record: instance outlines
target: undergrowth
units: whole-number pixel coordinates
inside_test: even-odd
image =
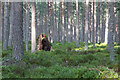
[[[92,48],[92,43],[89,43],[88,46],[89,47],[88,50],[84,50],[84,43],[81,43],[80,41],[80,47],[76,47],[76,44],[74,43],[68,43],[66,42],[65,44],[57,43],[55,45],[53,44],[52,43],[54,51],[43,51],[43,50],[32,53],[30,51],[24,53],[24,58],[20,61],[19,62],[14,60],[12,57],[12,49],[6,50],[8,51],[3,51],[2,57],[3,57],[2,73],[2,77],[5,78],[118,78],[118,74],[120,73],[118,65],[118,58],[120,54],[120,45],[119,45],[115,43],[115,60],[114,62],[109,60],[110,55],[109,51],[106,50],[106,45],[103,43],[99,45],[100,44],[95,44],[96,48]],[[29,43],[29,51],[30,49],[31,47]]]

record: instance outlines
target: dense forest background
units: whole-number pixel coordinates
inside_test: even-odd
[[[1,43],[0,43],[2,50],[1,49],[2,54],[2,58],[0,58],[0,61],[3,61],[3,63],[1,71],[3,71],[3,78],[19,77],[36,78],[51,78],[58,77],[67,78],[65,77],[80,78],[118,78],[118,74],[120,73],[120,66],[118,65],[120,61],[118,57],[120,53],[120,2],[90,2],[87,0],[84,2],[78,2],[78,0],[71,2],[65,2],[62,0],[62,2],[47,2],[49,1],[43,2],[1,2],[0,5],[0,24],[2,25],[0,30],[1,34]],[[37,52],[38,39],[41,33],[45,34],[52,45],[53,51],[46,51],[42,50]],[[46,68],[48,70],[45,72]]]

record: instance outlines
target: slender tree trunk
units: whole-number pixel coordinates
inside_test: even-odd
[[[39,36],[42,32],[42,28],[40,24],[41,20],[40,19],[40,14],[41,16],[40,11],[40,2],[38,2],[36,8],[37,6],[37,20],[36,33],[37,37],[39,37]]]
[[[2,9],[2,3],[0,1],[0,47],[3,45],[1,45],[2,41],[2,11],[1,13]],[[1,49],[2,48],[0,48],[0,49]],[[0,50],[0,52],[1,52],[1,51]],[[1,65],[1,64],[0,63],[0,65]],[[1,68],[0,67],[0,69],[1,69]]]
[[[40,29],[41,27],[41,33],[44,33],[44,29],[43,22],[44,18],[43,13],[44,6],[44,2],[41,2],[41,12],[40,16],[41,24]]]
[[[109,9],[107,9],[106,12],[106,22],[105,35],[105,44],[109,43],[108,42],[108,28],[109,16]]]
[[[86,13],[85,18],[86,16],[85,20],[86,18],[85,25],[85,50],[89,49],[88,48],[88,17],[89,13],[88,15],[89,11],[88,9],[89,7],[89,0],[87,0],[86,3]]]
[[[10,32],[8,45],[10,48],[12,45],[12,33],[13,21],[13,15],[14,17],[13,10],[13,3],[11,3],[10,14]]]
[[[110,35],[109,46],[110,50],[109,48],[110,52],[110,60],[112,60],[113,61],[115,57],[113,56],[115,56],[114,51],[114,42],[113,38],[114,32],[114,2],[110,2],[109,4],[110,8],[110,23],[109,27]]]
[[[68,13],[67,6],[67,2],[63,5],[65,5],[65,12],[64,10],[65,14],[64,19],[65,31],[65,39],[63,40],[67,41],[67,14],[68,16],[67,11]]]
[[[79,12],[78,9],[79,11],[78,6],[78,0],[76,0],[76,46],[79,47]]]
[[[54,4],[55,8],[54,13],[54,44],[56,44],[57,38],[57,25],[56,14],[57,14],[56,11],[56,1]]]
[[[96,0],[94,0],[94,40],[96,40]]]
[[[36,33],[35,20],[35,3],[33,1],[31,11],[32,15],[32,19],[31,23],[32,21],[31,26],[31,37],[32,43],[31,45],[32,49],[31,47],[31,52],[35,52],[36,50]]]
[[[51,36],[51,43],[53,43],[54,37],[54,3],[53,2],[49,3],[51,4],[51,8],[50,13],[51,11],[51,18],[50,16],[51,20],[50,18],[51,26],[51,34],[50,32]]]
[[[62,0],[62,44],[64,44],[64,0]]]
[[[91,21],[91,4],[90,2],[89,9],[89,25],[88,23],[89,27],[89,40],[91,43],[92,39],[91,27],[92,29]]]
[[[72,33],[73,33],[73,29],[74,23],[73,25],[74,13],[73,2],[71,2],[71,7],[70,5],[71,10],[70,8],[71,12],[71,22],[70,33],[71,37],[70,35],[70,42],[74,41],[73,40],[72,38],[74,37]]]
[[[102,10],[101,8],[102,16],[102,26],[101,39],[102,44],[105,40],[105,18],[103,12],[104,8],[103,7],[103,2],[102,4]]]
[[[118,16],[118,42],[120,45],[120,11],[119,9]],[[119,8],[120,8],[120,7],[119,6]]]
[[[14,23],[13,28],[13,57],[17,60],[21,60],[24,56],[24,50],[23,37],[23,3],[21,2],[17,2],[19,3],[14,2],[13,5],[14,10],[13,23]]]
[[[61,9],[62,3],[60,1],[59,6],[59,16],[58,29],[58,39],[60,43],[61,40]]]
[[[45,27],[44,25],[45,30],[45,34],[47,34],[47,22],[46,24],[47,20],[47,2],[45,2],[45,12],[44,10],[45,18],[45,25],[44,23]]]
[[[96,25],[96,44],[99,40],[99,34],[100,28],[99,30],[100,26],[100,2],[98,2],[97,11],[96,20],[97,18]]]
[[[119,23],[120,25],[119,20],[120,20],[119,17],[119,10],[117,13],[117,17],[116,15],[117,19],[117,23],[116,26],[117,24],[116,29],[116,33],[117,37],[116,41],[118,44],[119,40]]]
[[[3,47],[4,35],[4,3],[2,1],[2,12],[1,10],[2,14],[2,49],[3,51]]]
[[[7,50],[8,49],[8,45],[9,33],[9,27],[10,29],[9,20],[9,7],[8,2],[5,2],[4,9],[4,37],[3,46],[3,50]]]
[[[76,42],[76,26],[75,22],[76,22],[74,18],[75,17],[74,14],[75,14],[74,9],[75,3],[73,1],[73,18],[72,22],[73,26],[72,25],[73,31],[73,42]],[[79,38],[80,38],[80,37],[79,36]]]
[[[115,19],[114,22],[115,20],[115,28],[113,29],[115,29],[114,42],[117,42],[117,27],[118,17],[117,19],[118,15],[117,13],[115,16],[116,21]]]
[[[71,2],[68,2],[68,24],[67,37],[68,43],[72,42],[71,41],[71,30],[70,32],[71,28]]]
[[[95,33],[94,29],[95,25],[95,18],[94,20],[95,17],[94,16],[95,12],[94,11],[95,7],[94,3],[96,2],[93,2],[93,7],[92,5],[93,11],[92,9],[93,13],[92,22],[93,23],[92,26],[92,37],[93,49],[95,46],[95,40],[94,42],[95,37]]]
[[[81,19],[82,23],[81,36],[81,42],[84,42],[85,38],[84,40],[85,34],[85,8],[84,10],[85,6],[85,3],[82,3],[83,7],[82,5],[82,11],[81,9],[82,15]]]
[[[26,19],[25,20],[26,16],[25,18],[26,13],[25,15],[25,10],[23,10],[23,40],[25,43],[26,38],[25,34],[26,36],[26,23],[25,21]],[[23,7],[25,7],[25,4],[23,4]]]
[[[25,39],[26,43],[26,51],[28,51],[28,43],[29,31],[29,23],[30,25],[29,21],[30,17],[29,14],[30,16],[29,12],[30,14],[29,7],[29,2],[27,2],[26,5],[26,41]]]
[[[48,9],[48,15],[47,19],[48,17],[47,22],[47,30],[48,40],[50,40],[50,34],[49,23],[49,1],[48,3],[48,7],[47,5]]]

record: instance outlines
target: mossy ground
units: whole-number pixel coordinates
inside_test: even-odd
[[[100,44],[95,44],[96,48],[92,48],[92,43],[89,43],[88,48],[89,46],[88,50],[85,51],[84,48],[84,43],[80,42],[80,47],[76,47],[76,44],[74,43],[68,43],[66,42],[65,44],[57,43],[55,45],[53,44],[52,43],[54,51],[43,51],[43,50],[32,53],[29,51],[24,54],[24,58],[20,61],[19,62],[12,59],[12,49],[10,49],[6,51],[4,51],[2,56],[3,58],[2,72],[2,77],[5,78],[118,78],[118,75],[120,72],[118,68],[118,60],[120,49],[120,44],[119,46],[116,42],[115,45],[115,60],[114,62],[110,61],[110,54],[106,49],[106,44],[103,43],[99,45]],[[30,50],[31,46],[29,44],[29,50]],[[79,52],[76,52],[77,51]]]

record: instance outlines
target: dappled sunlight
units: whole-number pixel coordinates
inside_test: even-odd
[[[4,66],[3,70],[4,68],[3,74],[6,74],[2,77],[6,77],[10,74],[14,74],[11,76],[15,77],[17,76],[20,77],[20,75],[22,76],[23,71],[25,75],[24,77],[26,78],[30,77],[33,78],[45,78],[47,77],[56,78],[59,76],[63,76],[64,73],[64,77],[68,76],[68,77],[70,76],[74,78],[77,75],[81,77],[83,77],[81,76],[87,77],[88,74],[90,78],[91,77],[97,77],[99,78],[107,76],[107,78],[112,77],[113,79],[113,77],[117,78],[118,76],[117,71],[118,73],[117,66],[118,65],[113,65],[118,62],[118,54],[115,54],[115,61],[114,63],[110,61],[109,57],[110,55],[108,51],[104,48],[102,47],[101,49],[101,46],[105,46],[104,44],[100,44],[99,47],[95,47],[95,48],[90,47],[92,44],[93,43],[89,43],[88,47],[89,46],[88,50],[84,50],[84,43],[81,43],[80,41],[80,47],[76,47],[76,43],[69,43],[65,42],[65,44],[62,44],[58,42],[54,45],[53,44],[55,43],[52,43],[54,51],[45,51],[43,50],[37,51],[34,53],[30,53],[30,51],[26,52],[25,51],[24,57],[22,60],[22,66],[21,68],[16,65],[15,67],[13,62],[11,65],[12,66],[6,67]],[[7,51],[4,51],[3,56],[3,60],[9,60],[10,58],[11,57],[6,57],[12,54],[12,49],[11,49]],[[79,50],[81,52],[76,52],[75,50]],[[18,71],[20,71],[20,73],[15,73]],[[9,73],[7,73],[9,69],[10,69]],[[36,74],[36,73],[40,73],[41,74]],[[29,48],[31,46],[30,44]],[[7,62],[6,62],[4,63],[9,63]],[[24,65],[23,63],[24,61]],[[15,74],[16,76],[14,76]],[[46,76],[43,76],[44,75]]]

